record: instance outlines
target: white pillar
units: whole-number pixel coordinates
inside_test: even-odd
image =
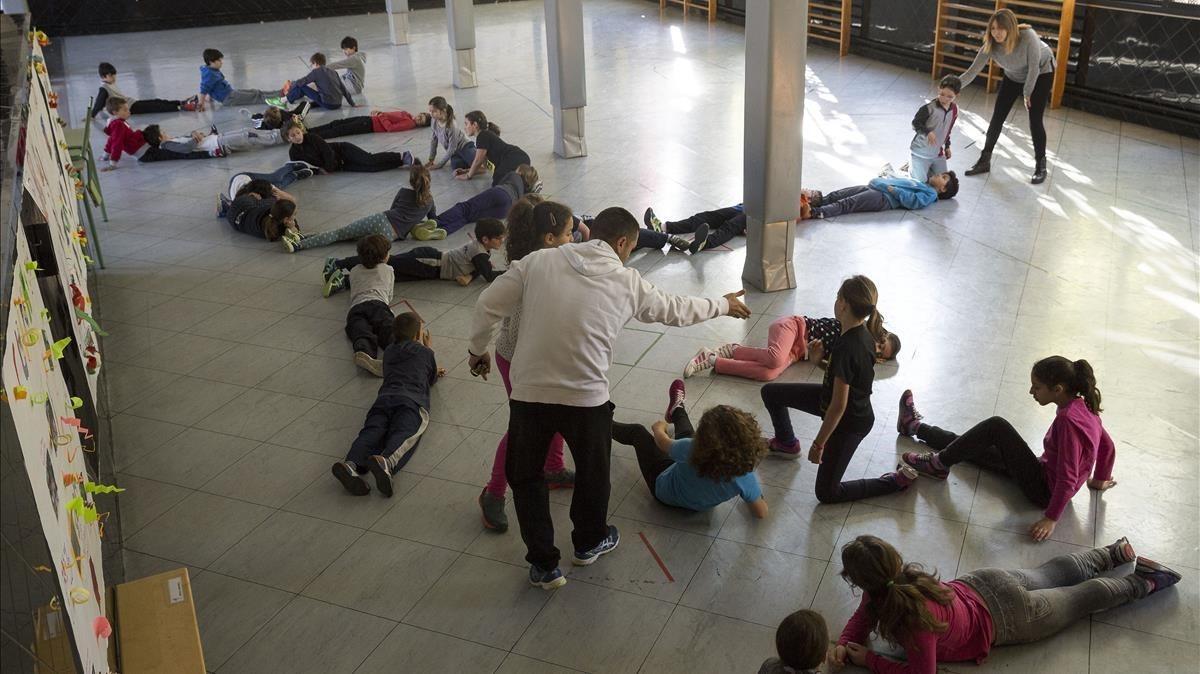
[[[409,41],[409,5],[408,0],[386,0],[386,11],[388,15],[390,40],[393,45],[406,45]]]
[[[472,88],[477,86],[477,77],[475,61],[475,31],[473,17],[473,0],[446,0],[449,44],[452,51],[453,86],[457,88]]]
[[[554,122],[554,151],[556,155],[567,158],[586,156],[587,152],[584,124],[586,102],[585,59],[584,53],[582,0],[545,0],[545,19],[550,81],[550,91]]]
[[[795,234],[795,220],[799,215],[808,5],[808,0],[782,2],[748,2],[746,16],[744,179],[744,200],[747,219],[747,243],[743,279],[761,291],[774,291],[797,287],[792,262]]]

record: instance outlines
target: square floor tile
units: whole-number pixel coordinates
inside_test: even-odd
[[[271,514],[270,509],[213,495],[196,492],[190,495],[126,540],[125,544],[129,549],[199,567],[208,566]]]
[[[476,485],[483,488],[490,480],[498,444],[503,435],[481,431],[475,431],[455,449],[428,474],[446,480]]]
[[[718,534],[720,538],[824,560],[830,560],[834,554],[834,547],[850,509],[850,504],[821,504],[814,495],[767,486],[762,490],[768,505],[768,516],[763,520],[756,518],[740,498],[734,500],[735,505]]]
[[[164,513],[192,492],[189,489],[159,481],[141,478],[128,474],[119,474],[113,483],[125,490],[119,498],[122,537],[128,538],[144,526]]]
[[[371,527],[423,478],[404,470],[392,477],[393,498],[385,498],[375,488],[375,481],[368,476],[368,483],[372,490],[366,497],[349,494],[331,472],[333,459],[314,454],[319,458],[323,467],[317,478],[283,505],[281,509],[364,529]]]
[[[143,399],[178,379],[178,374],[145,368],[125,363],[110,362],[105,368],[105,379],[108,391],[109,412],[114,413],[124,411],[138,401]]]
[[[615,517],[609,521],[621,531],[621,543],[617,550],[605,556],[603,564],[575,567],[566,572],[570,580],[579,580],[674,603],[681,597],[712,544],[711,538],[674,529],[653,526],[621,518]]]
[[[197,428],[216,431],[260,441],[268,440],[295,419],[303,415],[317,402],[311,399],[256,389],[251,389],[244,392],[195,424]]]
[[[793,611],[809,605],[828,564],[814,559],[718,539],[713,544],[680,601],[683,606],[773,627]]]
[[[371,530],[407,539],[456,550],[464,550],[482,531],[477,498],[481,490],[477,487],[426,477],[395,503],[394,507],[372,526]]]
[[[366,416],[365,410],[329,402],[317,402],[303,415],[288,424],[269,440],[273,443],[305,450],[340,459],[345,457],[352,443],[361,429]]]
[[[578,670],[568,668],[537,660],[513,653],[509,653],[499,668],[495,670],[495,674],[572,674]]]
[[[528,583],[528,569],[463,554],[456,560],[442,577],[406,616],[405,623],[506,650],[512,649],[550,598],[551,594]]]
[[[766,658],[775,652],[774,629],[685,607],[677,606],[642,667],[643,671],[676,671],[696,673],[709,672],[715,674],[746,670],[748,665]]]
[[[1091,674],[1116,674],[1130,670],[1164,672],[1190,672],[1200,655],[1200,648],[1195,644],[1149,635],[1142,632],[1101,624],[1093,624],[1090,654]]]
[[[258,384],[258,388],[296,396],[318,399],[325,398],[355,377],[360,371],[354,364],[348,342],[341,358],[332,358],[310,354],[299,356]]]
[[[361,535],[362,530],[279,510],[263,522],[212,564],[213,571],[293,592],[299,592]]]
[[[189,331],[195,334],[239,342],[247,342],[255,335],[278,322],[285,317],[286,313],[236,306],[231,306],[191,327]],[[271,343],[262,345],[270,348]]]
[[[240,344],[213,359],[193,372],[193,376],[244,386],[255,386],[300,356],[292,352],[245,344]]]
[[[344,321],[336,321],[293,314],[285,317],[246,340],[250,343],[294,351],[304,352],[309,350],[344,329]]]
[[[113,453],[116,466],[119,470],[173,439],[185,430],[184,426],[126,414],[118,414],[110,418],[110,425],[114,448]]]
[[[221,668],[221,674],[242,673],[287,672],[293,674],[351,674],[395,626],[393,622],[303,597],[297,597],[270,620],[266,626],[256,634],[253,640],[240,648]]]
[[[259,629],[293,598],[292,594],[206,570],[192,579],[191,585],[197,620],[200,630],[206,665],[211,671],[217,671],[235,651],[255,636]]]
[[[396,671],[400,662],[407,671],[422,672],[492,672],[505,658],[505,652],[500,650],[399,623],[354,673],[359,674],[390,674]]]
[[[399,622],[460,555],[456,552],[371,532],[367,532],[337,558],[302,592],[306,596],[398,621]]]
[[[203,485],[202,489],[207,492],[278,508],[320,477],[329,474],[330,464],[327,458],[313,453],[264,443],[254,449],[224,471]]]
[[[182,377],[130,407],[129,413],[171,423],[183,425],[192,425],[242,393],[245,389],[237,386],[189,377]]]
[[[161,447],[148,453],[127,467],[126,472],[137,476],[164,481],[193,489],[197,489],[240,459],[248,455],[258,446],[258,442],[218,433],[190,428],[169,441]]]
[[[570,583],[555,591],[550,601],[512,650],[517,653],[545,661],[591,672],[626,672],[636,670],[649,652],[673,608],[671,604],[580,582]],[[561,643],[572,643],[572,648],[560,648]]]

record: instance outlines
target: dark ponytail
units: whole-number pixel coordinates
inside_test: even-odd
[[[429,100],[428,105],[443,113],[445,117],[443,126],[448,127],[453,126],[455,118],[454,108],[448,103],[444,97],[440,96],[436,96]]]
[[[477,125],[481,128],[487,129],[498,136],[502,133],[499,126],[489,121],[484,113],[479,110],[473,110],[465,115],[466,119]]]
[[[845,280],[839,289],[838,296],[847,303],[853,316],[860,319],[866,319],[866,328],[875,342],[881,342],[888,336],[883,328],[883,316],[877,309],[878,295],[876,286],[868,277],[861,275],[856,275]]]
[[[294,215],[296,208],[295,203],[289,200],[277,200],[271,207],[269,213],[262,221],[263,231],[265,238],[269,241],[277,241],[281,238],[284,228],[284,223],[286,219]]]
[[[556,235],[573,226],[573,214],[569,207],[560,203],[541,200],[533,195],[528,195],[514,204],[508,216],[508,234],[506,249],[509,261],[514,262],[544,247],[544,238],[547,234]]]
[[[417,205],[422,207],[426,206],[432,202],[431,187],[431,177],[429,171],[422,164],[418,163],[413,165],[410,171],[410,187],[414,192]]]
[[[1101,411],[1101,394],[1096,385],[1096,378],[1092,367],[1088,361],[1081,359],[1073,362],[1062,356],[1055,355],[1037,361],[1032,368],[1032,376],[1040,382],[1048,386],[1062,385],[1070,394],[1082,397],[1089,410],[1098,415]]]
[[[919,632],[945,633],[949,624],[940,621],[927,609],[926,600],[947,606],[953,602],[953,591],[941,585],[936,575],[925,572],[920,564],[904,562],[899,552],[884,540],[868,535],[862,535],[843,546],[841,553],[843,568],[840,574],[848,583],[863,590],[871,600],[865,605],[880,636],[895,644],[910,643]]]

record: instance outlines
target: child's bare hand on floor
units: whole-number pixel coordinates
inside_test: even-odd
[[[436,373],[437,378],[442,378],[446,376],[447,372],[446,368],[442,367],[438,367]]]
[[[1030,534],[1036,541],[1041,542],[1049,538],[1052,534],[1056,526],[1056,521],[1046,517],[1044,517],[1030,527]]]

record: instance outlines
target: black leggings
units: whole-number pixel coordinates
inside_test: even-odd
[[[693,233],[702,224],[706,223],[711,227],[705,249],[719,247],[737,235],[744,235],[746,227],[746,218],[743,211],[733,207],[728,207],[695,214],[681,221],[669,221],[664,223],[664,231],[669,234]]]
[[[821,463],[817,471],[815,493],[821,503],[836,503],[850,501],[897,492],[901,489],[895,481],[878,478],[869,478],[842,482],[842,478],[858,446],[870,431],[869,424],[863,429],[856,427],[852,428],[843,420],[826,441]],[[761,397],[771,417],[776,438],[784,442],[795,440],[788,409],[795,409],[817,416],[822,416],[820,408],[821,384],[785,384],[773,383],[764,385],[761,390]]]
[[[656,480],[661,473],[674,464],[674,460],[660,450],[650,431],[640,424],[627,424],[614,421],[612,425],[612,436],[614,441],[634,447],[641,472],[651,495],[658,499],[655,492]],[[673,414],[672,421],[675,427],[675,439],[692,438],[694,430],[684,407],[678,407]]]
[[[997,415],[977,424],[960,436],[940,428],[921,423],[916,436],[937,451],[938,460],[947,468],[965,460],[980,467],[1006,476],[1015,482],[1029,500],[1037,506],[1044,508],[1049,504],[1051,494],[1042,465],[1031,449],[1011,424]]]
[[[182,102],[177,100],[151,99],[139,99],[130,106],[130,114],[144,114],[157,113],[176,112],[180,110]]]
[[[308,132],[315,133],[324,140],[343,136],[369,134],[374,132],[371,117],[367,116],[357,116],[340,119],[335,119],[323,125],[310,128]]]
[[[341,160],[341,170],[349,172],[378,172],[402,167],[406,165],[406,158],[411,157],[410,153],[394,152],[386,152],[372,153],[350,143],[335,143],[335,150]]]
[[[149,146],[139,159],[140,162],[152,162],[172,160],[195,159],[204,159],[212,157],[208,152],[200,151],[194,151],[185,153],[169,150],[154,146]]]
[[[1029,111],[1030,131],[1034,146],[1035,158],[1044,161],[1046,154],[1046,133],[1043,121],[1043,115],[1049,101],[1053,78],[1053,72],[1038,75],[1031,98]],[[1001,82],[986,137],[986,144],[982,151],[986,154],[992,152],[999,138],[1006,120],[1015,102],[1023,98],[1023,83],[1004,77]]]

